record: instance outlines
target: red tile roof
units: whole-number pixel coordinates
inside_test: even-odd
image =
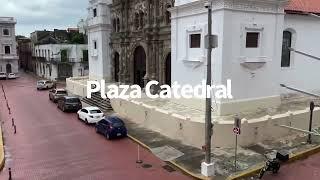
[[[307,12],[310,13],[320,13],[320,0],[290,0],[290,1],[286,8],[284,9],[287,11]]]

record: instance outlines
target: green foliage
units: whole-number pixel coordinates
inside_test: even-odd
[[[72,32],[71,37],[70,43],[73,44],[85,44],[85,35],[84,35],[80,33],[73,33]]]

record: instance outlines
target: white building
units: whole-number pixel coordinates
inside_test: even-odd
[[[15,28],[16,20],[12,17],[0,17],[0,72],[4,72],[9,73],[13,72],[14,73],[18,73],[18,61],[19,57],[17,55],[16,47]]]
[[[88,65],[88,48],[86,44],[45,44],[41,45],[35,45],[33,51],[33,56],[37,59],[34,64],[35,68],[36,74],[41,77],[53,80],[62,79],[66,78],[71,77],[87,76],[89,74]]]
[[[320,57],[320,53],[316,43],[319,39],[320,25],[320,18],[315,14],[320,13],[320,3],[316,0],[272,0],[268,1],[262,0],[214,0],[212,8],[213,27],[213,34],[218,35],[218,47],[213,51],[212,74],[213,84],[225,84],[228,79],[232,79],[232,92],[234,99],[230,100],[217,100],[217,113],[221,115],[229,114],[266,107],[273,107],[279,105],[281,90],[280,83],[306,90],[320,90],[320,83],[315,80],[320,74],[317,70],[320,66],[320,62],[311,56]],[[179,83],[196,85],[206,77],[206,50],[204,46],[204,37],[207,33],[207,10],[204,6],[204,1],[196,0],[176,0],[175,7],[171,9],[172,17],[172,81],[178,81]],[[200,106],[204,103],[193,99],[185,102],[193,106]],[[289,47],[294,48],[297,52],[290,52]],[[302,55],[304,53],[312,56]],[[196,42],[196,46],[191,46]]]

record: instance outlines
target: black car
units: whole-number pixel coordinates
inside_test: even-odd
[[[106,118],[98,122],[95,127],[97,133],[103,134],[107,139],[110,139],[118,137],[126,137],[127,135],[127,129],[125,126],[124,122],[119,118],[114,116],[109,116],[111,117],[106,117]]]
[[[68,111],[77,111],[81,109],[82,109],[82,104],[79,98],[77,97],[63,96],[65,97],[60,97],[58,100],[58,108],[62,110],[63,112]]]

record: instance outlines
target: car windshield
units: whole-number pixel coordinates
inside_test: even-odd
[[[60,94],[67,94],[67,92],[65,91],[58,91],[55,93]]]
[[[70,98],[65,100],[67,101],[65,102],[72,103],[78,103],[81,101],[77,98]]]
[[[125,125],[120,121],[119,122],[115,122],[111,125],[114,127],[121,127]]]
[[[98,110],[90,110],[90,114],[94,114],[103,113],[101,111],[97,109]]]

